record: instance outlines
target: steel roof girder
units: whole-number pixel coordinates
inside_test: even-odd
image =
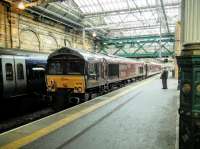
[[[151,42],[155,43],[159,43],[161,41],[159,40],[144,40],[140,41],[108,41],[110,42],[105,41],[103,42],[109,45],[111,45],[115,43],[129,44],[133,44],[134,42],[134,44],[139,42],[140,43],[153,43]],[[161,42],[165,42],[163,43],[168,42],[173,42],[176,40],[166,39],[162,39]]]
[[[131,40],[132,41],[133,40],[146,39],[150,39],[154,38],[152,39],[157,38],[155,39],[159,38],[160,40],[160,35],[143,35],[145,36],[141,36],[127,37],[123,37],[119,38],[121,37],[115,38],[102,38],[102,40]],[[169,34],[162,34],[162,39],[167,38],[167,39],[171,38],[174,39],[175,37],[175,35],[171,33]]]
[[[163,0],[160,0],[161,6],[163,13],[165,21],[165,22],[167,29],[168,33],[170,33],[169,25],[168,22],[167,17],[164,6]]]

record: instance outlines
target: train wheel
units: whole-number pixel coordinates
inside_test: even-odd
[[[103,90],[103,94],[107,94],[109,92],[109,88],[108,85],[105,85]]]
[[[67,96],[65,92],[63,91],[59,91],[56,93],[57,94],[53,96],[52,103],[52,107],[55,111],[59,111],[65,108],[66,106],[66,100]]]
[[[89,93],[89,97],[88,100],[91,100],[92,98],[92,93]]]
[[[80,99],[80,103],[81,103],[85,102],[89,100],[89,93],[84,93],[86,94],[82,95]]]

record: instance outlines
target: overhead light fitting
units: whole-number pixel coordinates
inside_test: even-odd
[[[23,1],[20,1],[17,6],[19,9],[24,10],[25,9],[25,5]]]
[[[96,32],[93,32],[92,36],[94,37],[98,36],[96,34]]]

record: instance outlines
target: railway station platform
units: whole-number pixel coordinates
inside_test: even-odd
[[[154,77],[141,81],[136,82],[107,94],[96,98],[90,101],[55,114],[7,132],[0,134],[0,148],[24,148],[51,149],[56,148],[79,149],[175,149],[177,137],[177,130],[178,115],[177,117],[178,101],[177,80],[173,79],[168,79],[168,90],[162,90],[161,81],[158,76],[154,76]]]

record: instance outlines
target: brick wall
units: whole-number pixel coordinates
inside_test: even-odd
[[[17,13],[13,12],[10,8],[1,2],[0,3],[0,47],[9,48],[17,48],[34,51],[46,52],[50,52],[57,48],[64,47],[62,46],[67,46],[75,48],[83,48],[83,44],[82,33],[83,32],[66,29],[63,25],[60,25],[54,22],[48,21],[48,23],[46,19],[45,23],[37,20],[32,16],[29,14],[21,13]],[[94,42],[93,42],[92,38],[87,35],[85,39],[85,44],[84,48],[87,50],[92,51],[93,49]]]

